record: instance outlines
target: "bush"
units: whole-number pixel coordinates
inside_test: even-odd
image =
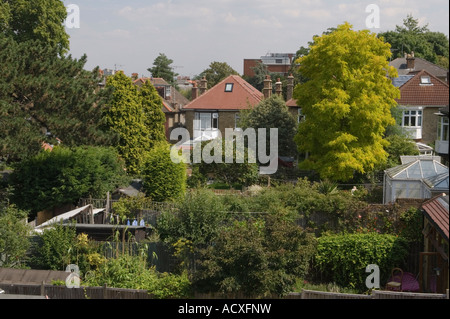
[[[143,180],[143,189],[147,196],[151,198],[153,201],[160,202],[174,200],[182,198],[186,189],[186,166],[183,162],[177,163],[172,161],[170,153],[170,146],[165,143],[160,143],[149,151],[144,161],[142,170]]]
[[[320,277],[320,282],[333,282],[340,286],[344,287],[357,289],[362,292],[366,290],[365,284],[365,280],[368,275],[365,271],[368,264],[375,264],[379,266],[381,275],[380,280],[385,281],[390,273],[391,269],[395,267],[402,267],[408,252],[408,244],[406,240],[392,235],[384,235],[376,233],[366,233],[364,234],[355,234],[333,235],[323,236],[317,239],[317,253],[314,259],[314,268],[316,277]]]
[[[76,204],[81,197],[104,197],[107,191],[111,191],[125,183],[126,177],[123,164],[119,159],[118,155],[114,149],[103,147],[79,147],[71,149],[64,147],[56,147],[51,151],[43,151],[31,159],[23,161],[17,164],[11,176],[11,183],[14,188],[13,201],[22,209],[31,211],[32,216],[42,210],[51,208],[70,203]]]
[[[264,218],[250,219],[242,221],[234,221],[231,225],[223,227],[211,245],[201,250],[198,255],[198,269],[194,275],[193,284],[200,292],[218,292],[224,294],[231,294],[235,296],[257,297],[280,296],[292,291],[297,277],[306,275],[310,260],[314,253],[314,243],[310,236],[292,222],[278,216],[268,214]]]
[[[109,259],[96,270],[88,273],[83,281],[83,285],[90,286],[101,286],[105,285],[116,288],[137,289],[141,289],[146,290],[156,298],[187,298],[190,290],[190,283],[186,274],[178,275],[157,272],[153,267],[148,267],[145,259],[140,256],[121,255],[117,258]]]

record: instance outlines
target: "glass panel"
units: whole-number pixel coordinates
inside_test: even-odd
[[[416,126],[416,118],[417,117],[413,116],[412,115],[411,120],[410,126]]]
[[[407,116],[405,117],[404,118],[404,126],[410,126],[410,121],[409,120],[411,119]]]
[[[201,128],[202,130],[211,129],[211,113],[200,113]]]
[[[422,126],[422,117],[420,116],[418,116],[417,122],[418,120],[417,126]]]

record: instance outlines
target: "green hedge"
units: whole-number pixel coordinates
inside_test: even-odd
[[[318,238],[317,252],[314,261],[315,276],[319,276],[322,282],[334,282],[340,286],[357,289],[362,292],[367,290],[365,281],[369,273],[366,273],[366,267],[370,264],[375,264],[379,266],[380,272],[380,286],[385,283],[393,267],[402,267],[408,252],[408,244],[405,239],[392,235],[373,233],[358,233],[354,234],[334,235],[323,236]]]

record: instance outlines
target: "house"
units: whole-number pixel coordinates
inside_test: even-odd
[[[438,115],[438,120],[437,138],[435,142],[435,152],[442,157],[442,162],[448,166],[449,160],[448,152],[449,140],[449,107],[448,105],[445,107],[440,109],[436,115]]]
[[[269,73],[276,73],[284,76],[288,76],[295,54],[291,53],[272,53],[260,57],[260,59],[244,59],[244,71],[243,75],[246,77],[254,77],[255,75],[253,68],[257,67],[258,64],[261,63],[266,66]]]
[[[185,115],[185,125],[192,139],[196,139],[203,136],[212,139],[218,137],[220,132],[221,136],[225,136],[225,129],[230,128],[234,129],[238,128],[239,115],[241,110],[248,109],[254,107],[262,101],[264,97],[263,93],[256,89],[238,75],[231,75],[207,91],[207,83],[205,77],[201,80],[198,87],[195,83],[193,89],[193,100],[183,108]]]
[[[419,280],[420,290],[424,292],[443,293],[449,289],[449,279],[448,275],[449,265],[449,196],[445,194],[440,194],[423,203],[421,208],[424,218],[424,226],[423,230],[424,240],[424,251],[420,253],[420,272]]]
[[[444,82],[448,82],[448,70],[421,58],[414,56],[414,52],[411,52],[411,54],[407,54],[402,58],[398,58],[390,62],[389,65],[395,67],[397,71],[399,76],[414,75],[423,70],[427,71],[430,74]]]
[[[431,198],[437,194],[448,193],[449,181],[449,172],[448,167],[442,164],[436,157],[424,156],[419,156],[415,159],[407,161],[401,159],[404,164],[385,170],[383,185],[383,204],[394,203],[398,198],[426,199]]]
[[[173,128],[178,127],[184,126],[184,114],[183,107],[189,103],[189,100],[185,97],[175,88],[165,80],[161,78],[149,78],[145,77],[137,78],[137,74],[133,74],[132,78],[135,85],[139,86],[143,85],[146,81],[150,81],[155,88],[158,92],[161,97],[163,102],[163,106],[162,110],[165,115],[166,119],[165,126],[165,131],[167,140],[170,140],[170,134]]]
[[[426,144],[432,144],[437,140],[438,122],[438,113],[441,108],[446,107],[449,103],[449,85],[426,70],[422,70],[415,74],[403,77],[403,81],[396,79],[400,92],[401,97],[397,100],[398,106],[402,111],[402,120],[401,125],[405,132],[407,132],[414,141]]]

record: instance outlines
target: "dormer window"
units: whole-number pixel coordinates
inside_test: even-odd
[[[225,88],[225,92],[232,92],[233,88],[233,83],[226,83]]]
[[[430,77],[428,76],[421,76],[421,82],[419,83],[426,85],[430,85],[432,84],[431,81]]]

